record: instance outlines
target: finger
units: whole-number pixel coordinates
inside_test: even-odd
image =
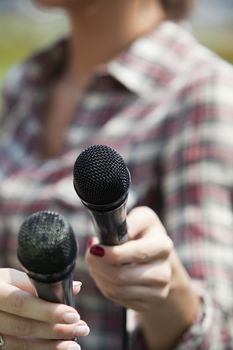
[[[73,281],[73,291],[74,295],[76,295],[80,292],[82,284],[82,282],[78,281]]]
[[[36,321],[19,317],[8,313],[0,312],[0,333],[9,335],[13,336],[24,337],[32,337],[46,339],[72,339],[79,336],[85,336],[89,333],[89,329],[86,323],[83,320],[76,324],[55,324]]]
[[[128,241],[121,245],[117,246],[110,247],[97,245],[98,246],[91,246],[87,252],[86,259],[88,264],[94,263],[94,265],[97,261],[95,254],[96,248],[98,251],[102,250],[104,251],[100,259],[98,256],[98,260],[102,260],[105,264],[109,264],[115,266],[119,266],[123,264],[132,264],[134,263],[139,264],[143,264],[158,259],[166,259],[170,254],[173,248],[173,244],[170,238],[165,234],[155,227],[150,227],[147,232],[142,238],[135,240]],[[95,260],[92,260],[94,256]]]
[[[157,301],[166,299],[169,293],[170,289],[170,285],[168,284],[166,285],[162,285],[155,288],[151,288],[146,286],[137,286],[139,285],[134,286],[118,287],[111,288],[110,284],[105,286],[107,287],[104,290],[104,295],[109,299],[122,305],[127,303],[127,305],[130,309],[132,305],[131,302],[136,302],[140,301],[147,305],[153,305]]]
[[[115,304],[119,306],[119,305],[127,309],[130,309],[140,313],[147,312],[151,310],[151,302],[152,304],[155,309],[162,305],[162,303],[165,298],[154,298],[152,302],[152,300],[145,300],[141,298],[140,299],[135,298],[135,299],[130,298],[118,299],[120,298],[111,299],[111,301]]]
[[[151,286],[151,287],[163,284],[166,284],[170,282],[172,275],[171,267],[168,260],[160,260],[151,262],[147,264],[140,264],[142,265],[134,264],[122,265],[118,267],[112,266],[113,265],[104,264],[102,260],[98,259],[96,263],[90,269],[90,273],[94,279],[102,279],[106,280],[106,283],[111,283],[116,286],[137,285]]]
[[[165,258],[170,254],[173,244],[171,240],[168,236],[163,226],[154,212],[149,207],[138,207],[131,211],[128,217],[129,241],[125,242],[124,244],[112,247],[100,246],[104,251],[103,258],[105,262],[114,265],[118,265],[132,263],[144,263],[154,259]],[[89,248],[89,252],[93,253],[93,245]]]
[[[150,208],[145,206],[140,206],[142,207],[137,207],[131,210],[129,213],[127,217],[127,222],[128,234],[130,239],[135,239],[139,237],[141,233],[149,228],[149,227],[154,226],[164,229],[161,223],[161,222],[155,212]]]
[[[55,323],[75,323],[79,322],[80,318],[76,310],[70,306],[62,304],[59,304],[48,302],[39,298],[12,285],[5,283],[0,283],[0,310],[4,311],[4,312],[27,318],[29,318],[40,321]]]
[[[141,286],[135,285],[137,286],[116,287],[110,283],[106,283],[97,279],[95,282],[97,286],[105,297],[115,303],[122,306],[138,311],[148,310],[153,305],[160,305],[161,301],[165,300],[167,298],[170,291],[170,284],[163,284],[153,288],[146,286]]]
[[[165,299],[168,295],[169,289],[169,285],[162,285],[155,288],[151,288],[146,286],[127,286],[123,288],[116,288],[109,293],[111,293],[111,297],[114,301],[114,299],[123,300],[144,300],[145,303],[151,305],[152,300],[153,302],[157,299]]]
[[[36,291],[34,286],[30,280],[26,273],[13,269],[7,268],[4,268],[0,269],[0,280],[2,280],[7,283],[15,286],[16,287],[25,291],[33,294],[36,295]]]
[[[19,338],[4,336],[5,343],[4,346],[4,350],[20,349],[27,350],[42,350],[40,349],[47,350],[81,350],[81,349],[80,345],[73,341],[57,341],[33,339]]]
[[[7,283],[11,284],[20,289],[33,294],[36,295],[37,293],[35,288],[33,284],[29,278],[26,273],[13,269],[7,268],[3,268],[1,269],[0,270],[0,279]],[[76,296],[80,291],[82,284],[80,281],[73,281],[73,292]]]
[[[150,208],[145,206],[140,206],[142,207],[137,207],[131,210],[128,215],[127,218],[127,226],[129,239],[135,239],[139,237],[141,233],[151,226],[154,225],[163,227],[158,217],[154,211]],[[98,244],[99,240],[95,237],[93,237],[89,243],[92,245],[94,244]]]

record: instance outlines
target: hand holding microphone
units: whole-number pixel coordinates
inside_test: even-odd
[[[167,298],[171,288],[172,275],[171,262],[171,256],[173,245],[156,215],[149,207],[137,207],[130,212],[127,218],[128,230],[128,241],[122,245],[112,247],[104,246],[95,238],[86,253],[86,260],[90,273],[101,291],[106,297],[116,303],[125,307],[142,313],[155,310],[158,305]]]
[[[86,260],[93,278],[104,295],[120,305],[137,310],[145,310],[150,307],[155,298],[165,298],[169,290],[171,271],[169,258],[172,248],[172,243],[154,212],[148,208],[138,208],[133,210],[128,217],[129,230],[127,230],[126,219],[126,203],[130,182],[130,174],[121,156],[113,149],[104,145],[94,145],[83,151],[78,157],[74,166],[74,186],[76,191],[83,203],[88,208],[92,215],[99,240],[95,239],[86,256]],[[95,256],[103,258],[98,260]]]
[[[85,322],[80,320],[78,312],[72,307],[72,293],[79,294],[81,282],[71,283],[71,276],[77,251],[75,247],[73,234],[70,227],[63,217],[55,213],[47,212],[39,212],[31,216],[25,221],[20,229],[18,255],[28,274],[12,269],[0,269],[0,334],[4,340],[4,350],[15,348],[20,348],[34,350],[51,350],[55,348],[59,350],[80,350],[80,346],[73,339],[77,337],[88,335],[89,329]],[[53,302],[47,301],[37,297],[38,295]]]
[[[129,226],[127,229],[126,216],[126,203],[128,195],[130,182],[130,174],[121,156],[110,147],[102,145],[94,145],[83,151],[78,157],[74,166],[74,187],[83,204],[88,208],[93,218],[98,238],[93,240],[92,245],[86,253],[86,260],[90,273],[99,289],[107,298],[124,307],[123,312],[123,342],[122,349],[128,349],[128,338],[127,334],[128,326],[126,308],[144,312],[154,306],[155,301],[166,297],[169,291],[171,268],[169,257],[172,247],[171,241],[166,234],[164,229],[153,211],[148,208],[137,208],[129,214],[128,221]]]
[[[123,244],[114,245],[115,239],[107,220],[108,233],[102,230],[102,225],[98,225],[93,207],[86,203],[83,195],[84,204],[91,210],[99,233],[104,232],[104,237],[108,236],[107,241],[111,240],[113,244],[105,244],[100,233],[98,238],[94,238],[86,253],[86,261],[91,275],[99,289],[107,298],[120,305],[138,312],[140,321],[145,337],[148,348],[164,349],[172,347],[194,320],[199,304],[199,299],[193,290],[190,279],[187,273],[175,252],[173,244],[161,222],[154,211],[147,207],[138,207],[132,210],[127,217],[127,240],[125,239]],[[105,159],[103,164],[116,174],[114,164]],[[126,218],[119,215],[118,227],[125,223]],[[111,192],[106,196],[111,198],[112,185],[106,188],[106,192]],[[89,169],[102,168],[98,162]],[[98,187],[101,181],[99,177],[94,186]],[[103,168],[104,176],[109,173]],[[75,184],[78,194],[77,178]],[[95,206],[94,210],[99,210]]]

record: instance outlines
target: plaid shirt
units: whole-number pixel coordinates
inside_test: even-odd
[[[77,235],[80,247],[76,277],[83,282],[82,290],[77,299],[77,307],[83,319],[87,321],[92,331],[88,337],[79,339],[84,350],[121,350],[122,311],[120,307],[114,305],[100,294],[87,272],[83,258],[88,238],[94,233],[87,211],[81,204],[74,191],[72,183],[72,172],[75,159],[83,149],[92,144],[106,144],[116,149],[124,157],[132,177],[132,191],[136,189],[139,204],[150,206],[158,213],[174,243],[179,256],[192,279],[194,287],[202,298],[202,305],[198,317],[176,346],[175,350],[228,350],[233,349],[233,194],[233,72],[232,67],[198,44],[189,31],[179,25],[165,21],[156,29],[135,41],[131,46],[108,64],[105,71],[95,75],[78,104],[66,134],[63,152],[58,158],[41,160],[39,150],[41,118],[49,84],[62,70],[67,57],[67,40],[63,40],[15,67],[10,73],[3,90],[4,100],[3,117],[1,121],[0,160],[0,257],[2,266],[19,267],[16,255],[18,230],[23,220],[33,212],[47,209],[60,212],[68,219]],[[146,350],[140,329],[131,335],[131,350]]]

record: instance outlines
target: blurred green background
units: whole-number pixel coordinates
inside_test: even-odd
[[[55,12],[51,10],[39,9],[34,6],[32,0],[0,0],[0,86],[10,66],[16,62],[22,60],[32,52],[45,45],[68,31],[68,24],[64,14],[60,11]],[[196,0],[197,4],[190,20],[195,34],[202,43],[218,53],[232,64],[233,62],[233,0]]]
[[[0,87],[10,66],[17,62],[22,60],[36,50],[59,37],[68,31],[68,24],[63,12],[56,10],[40,9],[36,7],[31,0],[0,0]]]

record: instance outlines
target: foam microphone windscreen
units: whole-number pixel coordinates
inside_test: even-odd
[[[18,256],[19,260],[26,270],[28,270],[31,274],[35,274],[36,276],[51,275],[54,280],[58,275],[58,279],[62,279],[62,274],[66,275],[72,270],[76,257],[78,248],[72,228],[62,215],[49,211],[42,211],[31,215],[25,220],[20,229],[18,237]]]

